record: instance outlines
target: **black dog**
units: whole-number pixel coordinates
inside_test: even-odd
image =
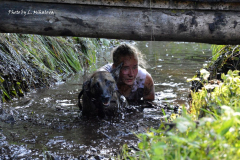
[[[78,100],[80,110],[82,110],[82,116],[90,117],[91,116],[97,116],[103,119],[106,115],[110,117],[115,115],[113,114],[120,110],[122,103],[122,102],[127,103],[122,100],[122,95],[120,101],[120,95],[116,89],[117,88],[115,79],[116,80],[117,80],[119,73],[120,70],[122,65],[120,65],[110,73],[106,71],[99,71],[93,74],[83,85],[82,91],[79,93]],[[80,101],[81,95],[82,97],[83,95],[82,100],[83,105],[81,105]]]

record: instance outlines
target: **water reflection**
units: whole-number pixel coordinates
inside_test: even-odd
[[[189,92],[189,83],[185,82],[187,78],[192,78],[196,71],[203,67],[203,64],[206,63],[211,55],[211,51],[210,49],[211,45],[207,44],[190,43],[178,42],[138,42],[137,45],[140,50],[146,55],[148,62],[151,67],[147,69],[151,74],[154,80],[155,84],[155,88],[156,92],[160,92],[161,94],[160,98],[162,102],[170,102],[172,103],[188,105],[187,99]]]

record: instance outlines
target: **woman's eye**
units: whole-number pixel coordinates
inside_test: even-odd
[[[134,66],[133,69],[137,69],[138,67],[139,66]]]

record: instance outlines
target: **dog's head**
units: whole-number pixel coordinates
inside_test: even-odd
[[[100,108],[103,107],[108,107],[110,104],[110,102],[116,89],[116,84],[114,79],[113,78],[111,73],[104,71],[100,71],[98,72],[97,72],[91,76],[89,84],[89,90],[91,94],[92,101],[96,101],[94,103],[99,106],[96,106]]]
[[[82,114],[87,116],[91,114],[91,115],[95,115],[97,113],[100,118],[103,118],[106,114],[109,118],[110,117],[114,116],[116,111],[119,109],[119,95],[117,91],[115,90],[117,89],[116,82],[122,63],[121,65],[114,69],[111,73],[106,71],[99,71],[93,74],[88,81],[87,81],[83,84],[83,88],[81,92],[79,94],[79,107],[82,111]],[[80,99],[81,95],[83,95],[83,107],[81,106]]]

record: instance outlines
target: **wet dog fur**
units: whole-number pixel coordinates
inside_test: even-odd
[[[93,74],[83,85],[82,90],[79,94],[78,98],[79,102],[78,103],[79,107],[82,112],[82,116],[90,117],[97,116],[100,118],[104,118],[106,116],[111,117],[115,116],[116,112],[120,110],[121,104],[120,95],[116,89],[116,81],[118,77],[120,69],[122,65],[120,65],[110,73],[106,71],[99,71]],[[82,104],[81,106],[80,99],[82,95]]]

